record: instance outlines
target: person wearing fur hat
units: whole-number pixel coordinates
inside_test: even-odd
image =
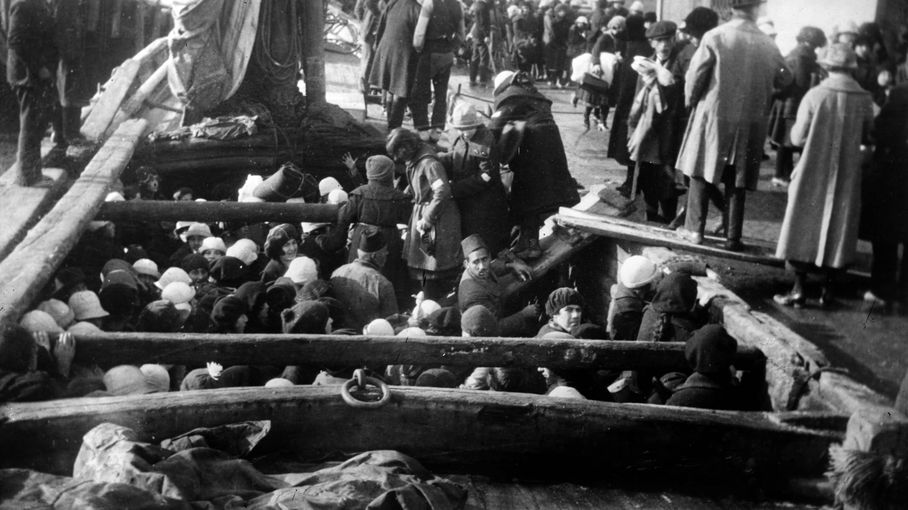
[[[572,329],[581,324],[583,311],[584,301],[579,292],[572,288],[562,287],[551,292],[545,305],[545,311],[550,319],[548,323],[542,326],[536,334],[536,338],[541,338],[550,333],[555,332],[565,333],[569,336]]]
[[[513,271],[520,279],[527,280],[532,278],[532,269],[517,258],[508,261],[491,258],[491,253],[481,237],[475,234],[463,239],[461,246],[464,253],[464,270],[458,286],[458,307],[461,313],[476,305],[482,305],[495,316],[503,336],[515,337],[531,335],[539,311],[535,305],[530,305],[510,315],[505,315],[501,296],[502,290],[499,278]]]
[[[299,240],[299,234],[297,229],[291,224],[282,224],[274,227],[270,230],[264,244],[264,251],[266,256],[270,259],[261,276],[261,282],[270,283],[279,277],[285,274],[291,261],[298,256]]]
[[[661,273],[656,265],[646,257],[636,255],[628,258],[619,267],[617,278],[618,282],[611,287],[610,294],[611,298],[608,313],[608,332],[613,340],[636,340],[643,316],[644,307],[651,301]]]
[[[15,325],[0,326],[0,402],[21,402],[49,400],[63,396],[76,348],[75,340],[71,333],[61,333],[52,347],[47,332],[31,333],[21,326]]]
[[[808,92],[801,102],[791,134],[792,145],[804,147],[788,191],[788,202],[776,253],[777,257],[785,260],[795,276],[794,285],[788,293],[774,296],[775,302],[789,306],[802,306],[806,299],[804,286],[807,272],[819,269],[826,277],[820,296],[820,306],[831,305],[835,275],[854,261],[860,220],[863,154],[862,145],[869,142],[873,124],[873,101],[870,93],[863,89],[851,75],[857,64],[855,53],[847,44],[833,44],[828,47],[819,63],[829,71],[829,77]]]
[[[475,108],[470,103],[461,102],[454,108],[451,123],[459,134],[452,143],[449,151],[438,156],[451,178],[454,198],[460,212],[461,222],[461,237],[477,234],[487,243],[492,253],[496,254],[507,247],[509,232],[507,194],[499,173],[500,159],[494,136],[485,126]]]
[[[502,154],[500,163],[508,165],[514,176],[509,201],[512,222],[519,226],[519,235],[513,246],[515,255],[524,260],[539,258],[542,254],[539,244],[539,229],[547,216],[562,206],[572,206],[579,201],[576,182],[570,174],[560,132],[551,112],[551,102],[536,89],[529,75],[523,72],[511,73],[509,77],[499,80],[494,92],[495,105],[489,128],[499,141]]]
[[[404,248],[404,253],[415,287],[420,288],[428,299],[440,298],[446,295],[453,286],[462,258],[460,252],[460,213],[453,198],[451,185],[443,164],[438,159],[433,149],[421,141],[415,133],[399,127],[388,134],[386,146],[387,153],[397,162],[406,164],[408,181],[413,194],[414,207],[409,222],[409,229]]]
[[[803,97],[821,78],[825,73],[817,62],[817,50],[826,45],[826,37],[821,29],[809,25],[801,28],[797,36],[797,46],[784,58],[794,78],[791,84],[775,94],[769,121],[769,136],[771,144],[777,148],[776,169],[771,183],[776,186],[787,186],[794,166],[794,154],[801,150],[793,146],[790,138],[791,128],[795,122],[798,108]]]
[[[742,410],[746,408],[737,387],[737,381],[732,372],[732,365],[737,348],[737,341],[729,335],[721,325],[709,324],[694,332],[686,342],[685,357],[693,373],[680,386],[676,388],[666,402],[666,405],[724,410]]]
[[[398,312],[394,286],[380,271],[388,255],[387,246],[381,230],[364,231],[360,238],[360,244],[357,248],[357,259],[340,267],[332,273],[330,281],[334,296],[345,307],[347,326],[358,331],[372,320],[391,316]]]
[[[409,197],[394,187],[394,162],[385,155],[376,155],[368,158],[365,164],[368,183],[358,187],[349,193],[348,202],[342,205],[338,213],[338,219],[330,237],[328,248],[334,251],[341,248],[347,243],[347,232],[353,227],[350,236],[350,246],[359,246],[361,237],[365,231],[379,228],[386,242],[388,253],[387,260],[381,271],[393,284],[397,293],[398,306],[403,306],[409,299],[406,269],[402,256],[403,244],[398,229],[397,224],[407,224],[411,215],[412,205]],[[357,257],[356,249],[350,249],[346,262],[353,262]]]
[[[691,178],[685,226],[679,233],[694,244],[702,244],[709,203],[707,184],[724,183],[728,215],[725,250],[741,251],[746,189],[756,189],[767,131],[769,108],[773,90],[783,88],[791,82],[791,74],[778,48],[772,40],[760,31],[755,22],[762,0],[732,0],[733,19],[707,33],[694,55],[685,78],[685,102],[693,109],[675,167]]]

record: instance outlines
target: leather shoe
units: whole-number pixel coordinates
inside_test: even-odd
[[[684,240],[692,244],[699,245],[703,243],[703,235],[697,232],[690,231],[685,228],[681,227],[676,230],[676,233]]]
[[[785,294],[778,294],[774,295],[773,300],[778,304],[789,307],[800,308],[804,306],[806,302],[806,298],[801,294],[796,294],[792,292]]]

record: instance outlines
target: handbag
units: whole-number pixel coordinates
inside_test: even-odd
[[[583,75],[580,85],[581,88],[589,92],[601,95],[607,95],[609,91],[610,83],[588,72]]]

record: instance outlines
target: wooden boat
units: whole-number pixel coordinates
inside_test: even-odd
[[[760,388],[771,409],[758,412],[731,412],[557,399],[535,395],[391,386],[383,406],[350,406],[338,387],[245,388],[0,405],[0,465],[69,474],[85,433],[107,421],[131,427],[142,441],[155,442],[193,429],[250,420],[271,420],[272,432],[259,454],[284,448],[303,458],[320,460],[363,450],[394,449],[413,456],[438,473],[462,476],[471,492],[470,504],[477,508],[600,508],[619,504],[640,507],[744,508],[791,500],[830,504],[835,489],[826,477],[830,448],[836,445],[883,459],[903,457],[908,449],[908,419],[874,391],[833,369],[818,348],[765,314],[758,313],[712,278],[698,277],[700,286],[720,296],[712,302],[712,314],[740,343],[736,363],[744,379]],[[295,335],[247,335],[111,334],[77,337],[77,362],[105,364],[232,362],[270,364],[317,363],[350,365],[400,363],[475,366],[577,367],[670,369],[684,365],[683,344],[487,338],[401,338]],[[91,221],[128,219],[222,221],[240,218],[249,221],[327,221],[335,216],[334,206],[310,204],[103,202],[109,187],[130,165],[152,163],[171,170],[171,178],[206,179],[187,171],[186,155],[202,160],[225,147],[212,141],[153,144],[145,139],[149,126],[146,119],[113,119],[104,128],[103,145],[69,189],[0,263],[0,322],[14,322],[32,303]],[[657,248],[642,228],[609,218],[623,233],[597,231],[589,226],[611,212],[592,192],[577,207],[559,213],[541,243],[545,254],[534,264],[535,282],[505,281],[507,297],[516,299],[568,263],[593,309],[603,309],[620,260],[639,252],[668,267],[679,257],[664,246],[697,253],[697,248],[663,240]],[[751,262],[772,263],[757,254]],[[273,167],[274,158],[260,164]]]

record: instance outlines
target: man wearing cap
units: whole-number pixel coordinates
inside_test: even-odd
[[[776,44],[758,29],[755,22],[762,0],[732,0],[733,19],[706,34],[694,55],[685,80],[685,101],[693,109],[675,166],[691,179],[686,222],[682,235],[695,244],[702,243],[708,209],[707,184],[724,183],[729,218],[725,248],[734,252],[744,249],[741,242],[744,214],[745,190],[756,189],[767,130],[769,106],[774,88],[782,88],[791,82],[791,75]]]
[[[675,217],[677,206],[674,165],[680,141],[678,134],[682,131],[679,122],[683,108],[683,75],[678,65],[675,38],[677,28],[674,22],[661,21],[652,25],[645,33],[656,53],[650,58],[640,58],[630,65],[638,74],[637,92],[628,121],[631,132],[628,148],[631,160],[635,162],[639,172],[639,188],[644,194],[647,220],[667,224]]]
[[[387,260],[381,271],[393,284],[398,295],[398,305],[402,306],[410,299],[407,282],[406,267],[402,259],[403,244],[397,225],[405,225],[409,220],[412,208],[411,198],[394,188],[394,162],[385,155],[376,155],[368,158],[365,163],[368,182],[351,191],[345,204],[339,209],[337,222],[328,242],[328,247],[334,251],[346,246],[349,227],[353,227],[350,236],[350,246],[359,247],[363,233],[368,229],[379,229],[386,241],[388,253]],[[346,262],[353,262],[357,257],[357,249],[350,249]]]
[[[465,37],[464,19],[461,4],[456,0],[423,0],[413,39],[413,45],[418,54],[415,88],[417,92],[415,100],[430,100],[429,86],[434,90],[434,102],[430,121],[427,114],[427,108],[416,109],[421,115],[417,118],[414,111],[414,128],[418,130],[423,140],[437,141],[444,130],[447,107],[448,84],[454,61],[454,53]]]
[[[572,329],[580,325],[582,320],[582,308],[584,304],[582,296],[574,288],[563,287],[551,292],[545,306],[546,313],[550,318],[549,322],[541,327],[536,336],[541,338],[553,332],[566,333],[569,337]]]
[[[360,237],[360,243],[356,251],[358,257],[353,262],[343,265],[332,273],[331,280],[334,297],[342,303],[347,314],[348,326],[358,331],[374,319],[388,317],[398,312],[393,285],[380,271],[388,256],[387,246],[381,230],[371,229],[364,232]]]
[[[461,236],[478,234],[488,245],[493,255],[507,247],[509,230],[507,198],[499,170],[499,158],[494,136],[483,124],[474,107],[470,103],[461,102],[455,107],[451,122],[460,135],[451,143],[451,148],[447,153],[439,154],[439,158],[451,177],[454,198],[461,213]]]
[[[526,330],[538,314],[535,305],[529,305],[511,316],[504,316],[504,304],[502,300],[502,287],[498,279],[512,271],[522,280],[532,279],[533,274],[531,268],[517,258],[512,257],[508,260],[492,259],[489,249],[480,236],[474,234],[464,239],[461,244],[464,255],[464,270],[458,288],[458,309],[463,312],[475,305],[481,305],[488,309],[499,321],[498,328],[503,336],[524,336],[533,332]]]

